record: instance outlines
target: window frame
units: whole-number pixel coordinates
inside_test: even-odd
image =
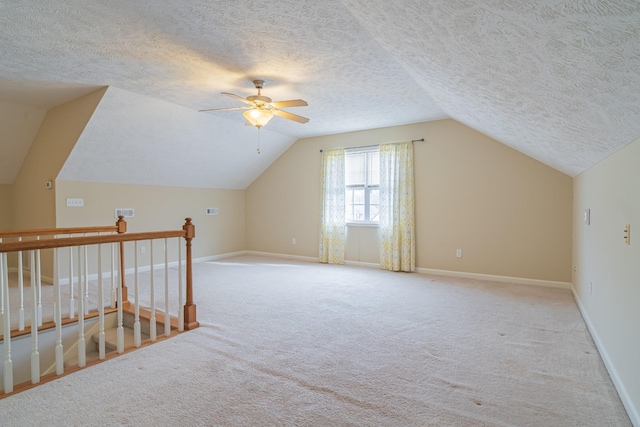
[[[379,219],[376,221],[371,221],[371,190],[379,190],[379,175],[378,178],[378,184],[372,185],[369,181],[369,165],[370,167],[369,153],[375,152],[379,154],[380,148],[377,144],[376,146],[361,147],[345,149],[345,162],[347,156],[357,154],[365,154],[365,167],[364,172],[365,180],[365,184],[349,185],[348,186],[345,180],[345,221],[347,226],[379,227]],[[364,189],[364,210],[365,220],[360,220],[348,219],[348,206],[353,206],[353,202],[351,205],[347,199],[348,192],[355,189]]]

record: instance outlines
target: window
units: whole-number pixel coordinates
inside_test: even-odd
[[[345,152],[345,218],[347,223],[379,223],[379,147],[368,149],[359,149]]]

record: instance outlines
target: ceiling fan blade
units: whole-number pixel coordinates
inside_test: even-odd
[[[248,105],[252,105],[252,102],[251,102],[244,98],[234,94],[225,92],[221,92],[221,94],[223,94],[233,98],[244,103]]]
[[[291,107],[308,106],[307,102],[303,100],[299,99],[295,99],[297,100],[291,100],[281,101],[271,102],[271,105],[276,108],[287,108]]]
[[[310,120],[309,119],[301,116],[290,113],[285,111],[275,109],[271,111],[273,112],[273,114],[280,117],[291,120],[301,123],[306,123]]]
[[[248,108],[250,107],[230,107],[228,108],[221,108],[209,109],[199,110],[199,112],[203,112],[220,111],[242,110],[250,109]]]

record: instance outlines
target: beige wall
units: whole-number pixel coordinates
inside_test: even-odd
[[[106,89],[101,89],[90,94],[64,104],[48,111],[32,144],[27,156],[13,185],[13,225],[15,229],[32,228],[55,227],[55,189],[47,189],[45,185],[46,181],[55,179],[103,95]]]
[[[640,138],[574,179],[574,233],[573,256],[574,264],[573,283],[575,294],[604,358],[626,406],[636,425],[640,425],[640,363],[640,334],[638,330],[640,323],[640,244],[640,169],[637,164],[640,157]],[[632,227],[630,245],[625,244],[623,231],[627,223]],[[583,221],[584,209],[590,209],[590,226]]]
[[[13,225],[13,221],[12,219],[13,215],[12,206],[12,186],[8,184],[0,184],[0,230],[5,230],[12,229]]]
[[[44,184],[49,180],[54,181],[103,95],[106,89],[101,89],[97,91],[59,106],[48,111],[31,145],[30,149],[12,186],[12,225],[14,229],[39,228],[55,227],[55,188],[47,189]],[[43,276],[52,277],[53,273],[53,260],[51,251],[42,251],[41,258]]]
[[[415,150],[417,267],[425,268],[568,282],[571,277],[572,179],[567,176],[453,120],[431,122],[305,139],[299,140],[246,190],[247,222],[247,250],[317,257],[320,192],[320,149],[360,146],[424,138],[426,142],[416,142]],[[346,260],[378,263],[377,228],[349,227]],[[462,259],[454,257],[457,248],[464,250]],[[297,245],[290,243],[296,237]]]
[[[197,258],[230,253],[244,250],[245,244],[245,206],[244,190],[221,190],[99,183],[56,181],[56,209],[57,227],[108,225],[115,223],[114,208],[135,208],[135,217],[126,219],[129,232],[169,230],[181,229],[186,217],[191,217],[196,227],[196,237],[193,241],[193,257]],[[66,207],[66,198],[84,198],[84,207]],[[210,216],[204,215],[207,207],[215,207],[219,209],[219,216]]]

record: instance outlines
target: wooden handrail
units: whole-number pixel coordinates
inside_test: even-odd
[[[83,303],[89,294],[81,284],[89,285],[89,265],[87,261],[87,246],[116,243],[121,247],[119,273],[113,268],[114,256],[112,251],[112,263],[111,278],[113,282],[116,272],[120,280],[117,300],[118,308],[118,353],[122,353],[124,349],[122,330],[122,313],[130,304],[126,297],[124,258],[124,242],[165,239],[165,281],[168,277],[167,238],[179,238],[178,257],[179,262],[178,301],[182,306],[182,292],[186,290],[186,302],[179,310],[177,319],[169,314],[168,297],[165,312],[157,315],[153,301],[150,310],[152,322],[159,321],[165,325],[166,333],[170,335],[172,325],[180,331],[193,329],[199,326],[196,316],[196,307],[193,296],[192,240],[195,236],[195,228],[190,217],[185,219],[183,229],[132,233],[126,234],[126,223],[121,216],[115,226],[19,230],[0,233],[0,237],[11,237],[10,241],[0,241],[0,252],[3,264],[2,285],[3,298],[9,297],[8,284],[5,280],[6,253],[31,251],[32,268],[31,277],[40,276],[40,256],[34,264],[34,252],[49,249],[78,247],[78,296],[80,303],[77,312],[79,320],[78,327],[81,343],[77,348],[84,349],[84,320],[89,317],[85,315]],[[13,392],[13,365],[11,357],[10,345],[12,337],[29,333],[36,337],[32,343],[31,366],[31,382],[35,384],[41,381],[39,356],[34,357],[33,348],[37,351],[37,330],[19,326],[25,330],[10,331],[10,322],[5,322],[1,338],[9,339],[5,343],[5,392],[3,397]],[[52,327],[57,321],[56,366],[56,373],[64,372],[62,361],[64,357],[62,340],[60,331],[62,325],[73,322],[73,314],[62,320],[60,306],[60,287],[56,289],[58,302],[53,302],[57,318],[45,326]],[[137,346],[140,346],[139,316],[141,310],[137,296],[138,288],[138,263],[136,259],[135,275],[136,279],[136,306],[134,312],[138,326],[136,334]],[[72,270],[73,251],[69,252],[69,276],[71,313],[74,313],[73,302],[74,277]],[[32,319],[42,316],[40,306],[36,307],[36,288],[32,279],[31,286],[33,293]],[[100,296],[98,314],[101,330],[104,331],[103,300]],[[78,352],[79,367],[84,367],[86,362],[86,352]],[[98,275],[102,273],[101,251],[98,251]],[[26,236],[51,236],[43,239],[18,239]],[[186,260],[182,259],[180,244],[186,245]],[[184,261],[186,269],[186,282],[183,287],[182,265]],[[102,295],[104,290],[102,280],[98,280],[98,294]],[[104,360],[104,342],[100,343],[101,356]],[[151,281],[151,297],[154,298],[153,281]],[[80,247],[84,247],[84,259],[81,255]],[[108,232],[112,234],[86,234]],[[22,286],[21,271],[18,277]],[[153,265],[150,272],[153,276]],[[169,287],[165,287],[166,294]],[[9,311],[4,315],[9,316]]]
[[[24,241],[18,242],[6,242],[0,243],[0,253],[7,252],[37,250],[76,246],[83,246],[108,243],[155,239],[175,237],[186,237],[188,233],[184,230],[169,230],[167,231],[144,232],[123,234],[101,235],[91,236],[69,237],[65,237],[53,239]]]
[[[96,233],[109,232],[113,233],[118,231],[118,226],[112,226],[77,227],[61,228],[47,228],[37,229],[15,230],[0,230],[0,238],[10,238],[38,236],[50,236],[66,234],[73,234]]]
[[[110,227],[85,227],[84,230],[91,229],[113,229],[120,234],[101,235],[70,237],[63,237],[50,239],[6,242],[0,242],[0,253],[48,249],[56,248],[82,246],[112,243],[120,243],[121,257],[121,271],[124,271],[124,242],[179,237],[184,238],[186,245],[186,302],[184,308],[184,321],[186,329],[193,329],[199,326],[196,317],[196,306],[193,302],[192,241],[195,236],[195,228],[191,218],[186,218],[182,230],[174,230],[132,233],[126,233],[126,222],[120,216],[116,226]],[[127,291],[123,275],[121,286],[123,290],[123,301],[127,302]],[[15,231],[16,236],[25,236],[29,230]],[[72,229],[53,229],[58,231],[51,235],[62,234],[68,234],[61,230],[71,230]],[[74,228],[73,230],[78,230],[81,228]],[[40,229],[44,230],[53,230],[51,229]]]
[[[0,230],[0,238],[10,238],[40,236],[51,236],[67,234],[101,233],[106,232],[114,233],[119,232],[120,228],[117,222],[116,225],[110,226],[75,227],[59,228],[45,228],[35,229],[13,230]]]
[[[126,232],[127,226],[123,216],[118,216],[118,221],[112,226],[73,227],[57,228],[21,229],[23,230],[0,230],[0,238],[14,238],[23,237],[46,236],[53,236],[67,234],[82,234],[105,233],[117,233],[121,234]]]

